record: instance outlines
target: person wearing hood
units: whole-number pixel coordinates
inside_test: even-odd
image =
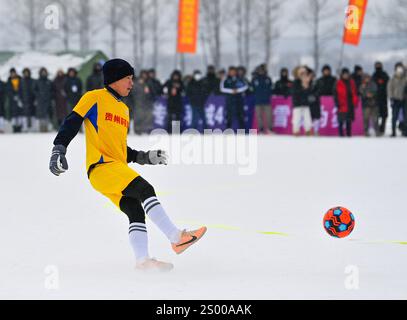
[[[9,78],[7,84],[7,90],[8,104],[11,115],[11,120],[13,128],[13,133],[18,133],[22,132],[24,121],[24,106],[22,100],[22,87],[21,85],[22,81],[21,77],[17,74],[16,69],[12,68],[10,72]]]
[[[338,110],[339,136],[343,137],[345,135],[343,129],[346,125],[346,135],[351,138],[352,134],[352,123],[355,118],[355,110],[358,104],[358,96],[355,82],[351,77],[349,69],[343,67],[340,78],[337,82],[336,86],[335,99]]]
[[[52,107],[54,97],[53,86],[52,82],[48,77],[48,73],[47,69],[43,67],[39,72],[39,78],[36,82],[34,88],[35,96],[37,104],[36,109],[36,117],[39,123],[40,132],[48,132],[48,127],[49,123],[53,116],[53,112]]]
[[[207,97],[208,97],[213,94],[215,95],[219,95],[220,93],[220,80],[217,75],[216,72],[216,68],[212,65],[211,65],[207,67],[207,72],[205,78],[203,79],[203,83]]]
[[[195,70],[193,74],[193,78],[189,83],[186,90],[186,95],[192,108],[192,127],[196,129],[202,128],[203,130],[206,129],[205,104],[207,100],[207,93],[205,90],[205,86],[204,81],[202,78],[202,74],[199,70]]]
[[[406,115],[404,114],[404,110],[406,103],[406,90],[407,82],[405,66],[400,62],[395,65],[395,71],[393,76],[388,83],[387,89],[387,93],[389,100],[390,98],[392,113],[392,137],[397,137],[397,132],[396,128],[400,118],[400,115],[402,112],[405,119]]]
[[[324,96],[333,96],[335,91],[335,86],[337,79],[332,74],[332,70],[330,66],[329,65],[325,65],[322,69],[322,76],[318,79],[316,83],[316,87],[317,93],[319,97]]]
[[[102,63],[98,62],[96,62],[93,67],[93,69],[92,74],[88,76],[86,83],[86,91],[90,91],[103,88],[104,86],[103,82]]]
[[[69,113],[71,112],[80,99],[82,95],[82,82],[80,78],[78,77],[78,73],[76,69],[74,68],[69,68],[67,74],[65,89],[67,97],[68,109]]]
[[[183,109],[183,97],[185,93],[184,85],[182,79],[182,75],[179,70],[175,70],[171,75],[170,79],[165,83],[163,91],[166,96],[168,100],[167,104],[168,116],[168,122],[167,129],[169,133],[172,133],[172,125],[173,121],[180,123]]]
[[[289,79],[289,70],[286,68],[282,68],[280,71],[280,78],[275,84],[273,92],[274,95],[278,95],[283,96],[287,98],[287,97],[292,95],[293,82]]]
[[[35,103],[34,86],[35,82],[31,75],[31,70],[28,68],[23,68],[23,77],[21,81],[22,93],[22,98],[24,113],[23,132],[28,132],[29,129],[32,128],[33,120],[35,114],[35,110],[34,101]]]
[[[379,122],[380,134],[384,136],[386,126],[386,122],[388,115],[388,104],[387,87],[389,80],[388,74],[384,71],[382,62],[375,62],[375,71],[372,76],[373,80],[375,81],[378,88],[377,98],[379,109]]]
[[[63,70],[58,70],[55,78],[53,82],[53,89],[55,96],[55,107],[56,115],[58,126],[61,126],[62,122],[68,114],[67,100],[67,96],[65,88],[66,78],[65,74],[64,74]]]
[[[321,116],[321,97],[331,96],[330,97],[334,96],[335,89],[335,85],[337,80],[332,74],[332,70],[330,65],[324,65],[321,71],[323,75],[316,81],[314,89],[316,99],[315,103],[311,105],[311,114],[313,121],[313,126],[315,135],[318,135],[320,127],[321,121],[320,122]]]
[[[259,132],[263,132],[265,134],[270,134],[272,131],[272,109],[271,105],[272,87],[272,79],[269,77],[267,69],[264,65],[260,65],[257,69],[251,85],[253,89],[255,100],[256,116]]]
[[[379,136],[378,114],[377,93],[377,87],[376,83],[372,79],[372,78],[369,74],[365,74],[363,77],[362,83],[360,87],[360,94],[362,101],[363,114],[364,120],[364,124],[365,136],[367,137],[371,136],[370,135],[369,131],[372,123],[376,136]]]

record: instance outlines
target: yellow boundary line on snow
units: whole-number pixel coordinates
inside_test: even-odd
[[[289,237],[290,235],[286,233],[273,231],[259,231],[246,229],[239,227],[220,224],[209,224],[200,223],[196,221],[182,220],[177,220],[178,223],[194,225],[199,226],[205,225],[209,228],[230,231],[236,231],[249,233],[253,233],[265,235],[271,235],[276,236]],[[349,239],[348,241],[365,243],[372,244],[388,244],[407,245],[407,241],[392,241],[388,240],[376,241],[367,241],[359,239]],[[114,204],[109,201],[107,201],[103,207],[107,207],[114,208],[116,212],[122,213],[120,209],[115,206]]]
[[[237,231],[253,233],[261,234],[266,235],[271,235],[282,236],[286,237],[290,235],[287,234],[282,232],[268,231],[257,231],[245,229],[238,227],[219,224],[203,224],[195,221],[181,220],[176,221],[179,223],[195,225],[199,226],[204,225],[208,227],[209,228],[225,230],[230,231]]]

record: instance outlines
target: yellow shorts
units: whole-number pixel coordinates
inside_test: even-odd
[[[129,165],[119,162],[110,162],[112,163],[107,163],[96,166],[92,171],[90,175],[90,182],[93,188],[111,200],[116,206],[120,208],[120,201],[123,196],[122,192],[139,174],[128,166]]]

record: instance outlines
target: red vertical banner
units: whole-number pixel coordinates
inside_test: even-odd
[[[178,53],[196,53],[197,49],[198,22],[199,20],[199,0],[179,0],[178,32],[177,43],[177,49]]]
[[[349,0],[349,4],[346,10],[346,18],[343,39],[343,43],[354,45],[356,46],[359,45],[360,40],[363,26],[364,19],[367,7],[368,0]]]

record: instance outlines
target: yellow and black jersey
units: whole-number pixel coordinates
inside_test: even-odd
[[[75,137],[84,122],[86,133],[86,166],[88,175],[92,168],[98,164],[114,162],[126,163],[130,162],[129,157],[134,158],[134,154],[127,154],[137,152],[127,147],[127,137],[130,120],[129,109],[118,94],[109,87],[107,88],[90,91],[85,94],[74,108],[72,113],[65,119],[54,142],[54,145],[62,144],[67,147],[71,140]]]

